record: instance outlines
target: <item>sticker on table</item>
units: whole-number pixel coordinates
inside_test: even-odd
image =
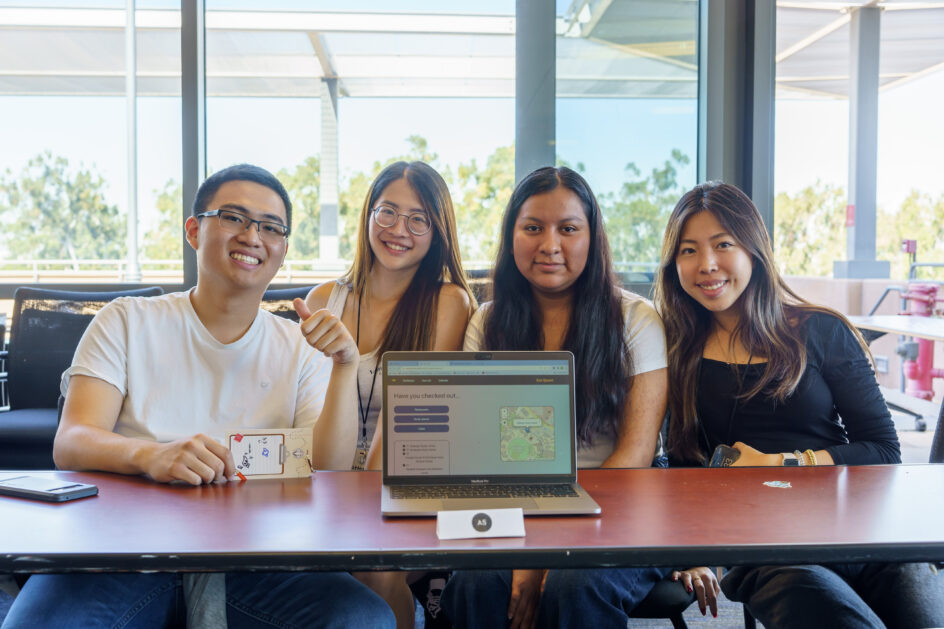
[[[769,487],[778,488],[791,488],[792,486],[790,482],[784,481],[767,481],[763,483],[763,484]]]

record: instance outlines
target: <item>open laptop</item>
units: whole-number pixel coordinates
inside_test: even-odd
[[[576,434],[573,354],[566,352],[386,352],[382,358],[383,390],[383,478],[382,513],[387,516],[430,516],[441,510],[522,508],[526,514],[600,514],[600,507],[576,482]]]

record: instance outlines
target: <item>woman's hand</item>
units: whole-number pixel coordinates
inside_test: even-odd
[[[547,571],[539,569],[537,570],[513,570],[512,575],[511,593],[508,610],[508,617],[510,621],[509,629],[532,629],[536,621],[538,604],[543,588],[544,579]]]
[[[742,442],[736,442],[732,447],[741,453],[738,459],[732,463],[731,467],[746,466],[782,466],[782,458],[779,453],[775,454],[765,454]]]
[[[671,575],[673,580],[681,582],[689,593],[695,592],[701,614],[706,615],[706,609],[710,609],[713,617],[717,617],[718,596],[720,592],[720,586],[714,571],[707,567],[694,567],[687,570],[673,571]]]

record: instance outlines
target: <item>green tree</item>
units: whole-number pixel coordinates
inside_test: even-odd
[[[292,230],[290,241],[289,257],[296,260],[317,259],[319,254],[320,216],[320,156],[309,156],[303,162],[292,169],[282,169],[276,175],[286,188],[293,205]]]
[[[673,149],[668,160],[660,167],[653,168],[649,175],[644,177],[635,163],[628,163],[624,170],[627,179],[616,193],[600,195],[599,199],[614,260],[619,261],[655,262],[659,260],[664,230],[670,213],[683,192],[678,181],[678,171],[691,160],[678,149]]]
[[[909,269],[909,261],[906,255],[900,252],[901,240],[906,239],[917,240],[918,248],[917,261],[944,262],[944,193],[938,199],[913,189],[896,212],[879,211],[877,219],[877,258],[891,261],[891,276],[895,278],[907,278]],[[918,278],[944,279],[944,269],[919,269]]]
[[[126,249],[125,219],[115,205],[109,205],[104,198],[105,184],[101,177],[87,169],[71,170],[67,158],[53,155],[47,151],[29,160],[17,179],[9,169],[0,180],[0,216],[4,226],[2,237],[4,245],[12,258],[57,259],[68,259],[77,271],[79,259],[115,259],[123,257]]]
[[[774,237],[774,247],[780,272],[786,275],[831,276],[834,261],[845,259],[845,233],[844,224],[846,197],[845,191],[841,188],[818,181],[793,195],[781,193],[776,196],[774,211],[775,220]]]
[[[142,239],[142,249],[143,257],[148,260],[180,260],[182,256],[182,185],[178,181],[171,179],[166,182],[162,189],[153,191],[156,196],[155,203],[157,214],[157,225],[146,231]]]
[[[460,250],[464,262],[470,269],[478,266],[489,267],[496,256],[500,232],[501,217],[515,185],[514,172],[514,144],[497,148],[486,160],[484,168],[480,168],[474,159],[458,166],[457,183],[453,196],[456,212],[457,228]]]

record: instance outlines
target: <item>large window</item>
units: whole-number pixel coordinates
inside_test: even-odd
[[[695,184],[697,133],[697,54],[698,4],[689,0],[675,0],[660,2],[572,2],[558,18],[556,144],[558,161],[583,172],[600,200],[616,265],[625,271],[651,271],[658,259],[665,223],[680,195]]]
[[[891,263],[891,277],[900,281],[907,277],[908,257],[900,251],[902,239],[918,239],[918,260],[944,261],[944,160],[939,149],[944,141],[944,125],[941,121],[940,104],[944,98],[944,52],[941,35],[944,30],[944,7],[934,7],[926,3],[884,3],[878,14],[878,32],[870,46],[878,49],[877,149],[871,158],[868,151],[849,156],[855,139],[850,137],[850,99],[863,98],[855,94],[849,71],[856,54],[850,41],[853,18],[864,2],[833,4],[791,2],[777,8],[777,56],[775,241],[778,261],[786,274],[804,276],[832,276],[834,261],[847,259],[846,224],[860,219],[862,207],[851,209],[850,167],[856,160],[872,160],[878,167],[873,181],[876,230],[876,259]],[[934,271],[924,271],[924,277],[934,277]]]
[[[64,2],[0,3],[0,137],[4,138],[0,157],[0,275],[5,283],[50,282],[180,282],[182,275],[179,219],[181,158],[180,103],[180,2],[156,2],[138,1],[133,38],[129,38],[125,2],[100,2],[97,9],[71,8]],[[129,64],[136,68],[136,82],[127,82]],[[134,41],[134,58],[127,56],[128,40]]]
[[[317,12],[293,2],[253,3],[216,0],[207,4],[207,94],[208,164],[212,171],[240,161],[254,162],[274,172],[284,181],[296,206],[288,259],[277,281],[311,283],[340,274],[352,256],[358,216],[369,182],[384,165],[398,159],[427,161],[444,175],[452,191],[457,210],[464,259],[485,266],[492,255],[496,218],[513,185],[514,152],[514,2],[407,3],[394,6],[319,5]]]
[[[496,252],[499,219],[516,180],[516,73],[530,71],[516,66],[516,0],[408,1],[392,5],[365,0],[300,1],[206,0],[205,26],[206,165],[208,173],[238,162],[253,162],[274,172],[287,184],[297,208],[288,260],[275,282],[311,284],[338,275],[350,261],[357,218],[369,182],[384,165],[396,159],[427,160],[446,177],[456,205],[462,255],[469,268],[487,268]],[[172,290],[193,274],[182,244],[183,187],[209,173],[186,174],[181,129],[198,114],[181,108],[181,5],[179,0],[137,0],[132,34],[128,32],[125,0],[33,2],[0,0],[0,137],[5,138],[0,160],[0,282],[7,297],[22,283],[159,283]],[[616,258],[623,269],[652,267],[667,213],[681,191],[695,183],[698,1],[676,0],[661,2],[560,0],[554,3],[556,48],[556,159],[583,172],[601,199]],[[125,53],[133,33],[135,60]],[[127,81],[132,64],[136,81]]]

